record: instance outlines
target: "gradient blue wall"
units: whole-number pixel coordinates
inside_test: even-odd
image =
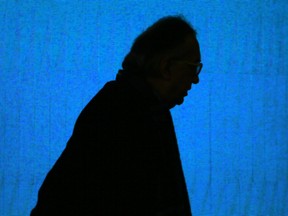
[[[134,38],[144,29],[162,16],[181,13],[194,25],[198,32],[204,66],[200,78],[201,82],[192,89],[183,106],[176,108],[172,111],[184,170],[194,215],[199,216],[238,215],[268,215],[283,216],[288,215],[288,88],[288,55],[288,9],[286,0],[222,1],[157,0],[117,1],[28,0],[24,1],[8,0],[0,0],[0,170],[0,216],[27,215],[35,204],[38,190],[45,176],[64,148],[71,134],[76,118],[82,109],[106,81],[113,79],[131,45]]]

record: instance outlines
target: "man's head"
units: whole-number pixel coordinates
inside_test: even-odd
[[[200,81],[196,70],[202,69],[200,50],[198,42],[196,38],[196,31],[182,17],[176,16],[169,16],[161,19],[155,23],[137,37],[130,51],[122,63],[123,69],[130,72],[138,75],[144,78],[151,86],[161,99],[167,103],[170,107],[174,107],[177,104],[182,104],[187,93],[191,88],[192,83],[196,84]]]

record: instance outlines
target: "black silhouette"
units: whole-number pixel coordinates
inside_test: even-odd
[[[191,85],[199,82],[198,75],[202,67],[200,60],[200,52],[195,30],[181,16],[171,16],[162,18],[137,37],[130,51],[123,61],[123,69],[118,72],[116,80],[108,82],[95,96],[82,111],[76,122],[73,133],[64,151],[46,177],[39,191],[37,203],[30,216],[46,215],[53,216],[58,215],[67,216],[71,215],[124,216],[191,216],[191,211],[187,191],[181,165],[173,123],[169,109],[182,103]]]

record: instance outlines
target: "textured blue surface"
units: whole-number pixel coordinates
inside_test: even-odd
[[[183,14],[197,28],[204,66],[199,83],[193,87],[183,106],[176,108],[172,111],[185,175],[193,212],[195,216],[267,215],[284,216],[288,215],[288,77],[288,9],[286,0],[224,1],[178,1],[174,0],[108,1],[26,0],[28,1],[0,0],[0,170],[0,216],[27,215],[36,202],[37,192],[47,173],[64,148],[70,135],[79,112],[106,81],[113,79],[134,39],[144,29],[162,16],[173,14]]]

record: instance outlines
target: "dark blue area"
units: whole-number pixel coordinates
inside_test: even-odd
[[[105,82],[114,78],[135,37],[160,17],[171,14],[183,14],[197,30],[204,66],[200,78],[200,83],[191,90],[183,106],[175,108],[172,112],[193,213],[199,215],[288,215],[288,189],[288,111],[288,65],[287,61],[288,45],[288,13],[286,1],[215,1],[100,1],[68,1],[62,0],[40,1],[15,1],[5,0],[0,2],[0,124],[0,215],[27,215],[36,202],[37,192],[48,171],[62,152],[72,132],[75,121],[81,110]]]

